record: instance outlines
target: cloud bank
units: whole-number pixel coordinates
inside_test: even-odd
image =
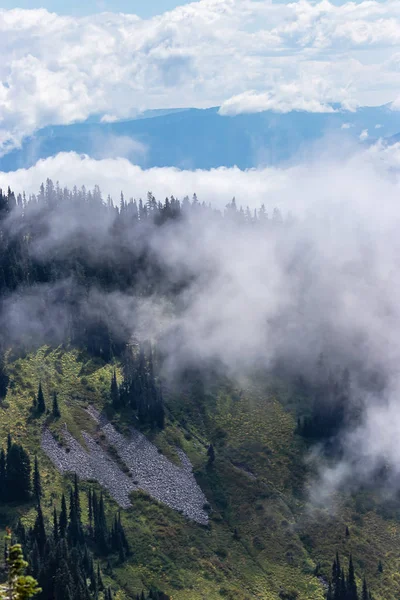
[[[223,114],[269,109],[283,111],[294,109],[327,111],[329,102],[336,101],[348,106],[394,101],[393,108],[399,107],[400,73],[399,69],[400,9],[397,0],[350,2],[337,7],[326,0],[316,3],[303,0],[287,4],[249,0],[200,0],[149,19],[141,19],[133,15],[106,13],[84,18],[60,16],[42,9],[30,10],[0,10],[0,30],[2,38],[2,59],[0,69],[0,148],[3,153],[20,143],[22,138],[42,126],[83,120],[92,115],[101,115],[105,121],[131,117],[141,110],[166,107],[223,105]]]

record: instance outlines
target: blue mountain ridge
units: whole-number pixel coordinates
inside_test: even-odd
[[[389,138],[400,132],[400,111],[392,111],[388,105],[376,107],[363,107],[353,112],[342,110],[330,113],[311,113],[303,111],[280,113],[269,111],[253,114],[242,114],[234,116],[221,116],[218,107],[206,109],[163,109],[146,112],[131,120],[103,124],[98,117],[85,122],[45,127],[24,140],[21,148],[12,151],[0,158],[0,170],[6,172],[29,167],[38,161],[61,152],[74,152],[88,155],[97,159],[123,156],[143,168],[160,167],[175,167],[183,169],[209,169],[222,166],[229,167],[236,166],[242,169],[285,163],[318,148],[318,143],[326,136],[336,139],[358,140],[363,130],[368,130],[368,142],[379,137]]]

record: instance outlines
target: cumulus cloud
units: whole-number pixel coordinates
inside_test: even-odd
[[[294,110],[322,113],[331,112],[335,112],[333,108],[328,104],[324,104],[317,98],[306,97],[297,90],[292,88],[297,86],[285,85],[279,89],[263,93],[258,93],[254,91],[248,91],[233,97],[223,103],[218,111],[222,115],[235,115],[243,113],[255,113],[270,110],[285,113]]]
[[[2,61],[0,67],[0,148],[2,152],[18,144],[24,136],[47,124],[68,123],[99,113],[107,121],[129,117],[144,109],[189,106],[203,107],[224,104],[225,113],[268,108],[281,111],[296,109],[318,111],[329,110],[328,102],[341,102],[348,106],[392,100],[400,86],[398,63],[400,36],[400,9],[397,0],[350,2],[337,7],[326,0],[316,3],[305,0],[288,4],[250,0],[200,0],[149,19],[141,19],[133,15],[105,13],[86,18],[64,17],[43,10],[0,10],[0,30],[2,37]]]
[[[284,171],[273,169],[243,171],[237,168],[228,168],[222,167],[208,171],[201,170],[191,171],[174,168],[154,168],[145,170],[133,164],[127,159],[121,158],[96,160],[90,157],[71,153],[61,153],[54,157],[39,161],[34,167],[7,173],[0,172],[0,188],[6,189],[9,185],[18,192],[24,190],[28,193],[36,193],[41,183],[49,177],[63,186],[83,185],[92,189],[96,184],[100,185],[104,195],[116,196],[122,189],[127,197],[144,198],[149,190],[160,200],[173,194],[183,196],[197,193],[201,201],[212,202],[223,208],[235,195],[242,199],[244,204],[258,201],[260,197],[273,193],[281,187],[286,175]]]

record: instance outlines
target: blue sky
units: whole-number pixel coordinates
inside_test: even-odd
[[[19,7],[29,9],[42,7],[60,14],[68,14],[79,15],[90,14],[102,11],[134,13],[144,18],[156,15],[162,13],[179,5],[187,3],[183,0],[118,0],[59,0],[2,0],[1,7],[7,9]]]
[[[1,8],[9,9],[18,7],[29,9],[42,7],[60,14],[85,15],[103,11],[134,13],[143,18],[147,18],[164,12],[172,9],[177,6],[189,3],[188,1],[182,0],[79,0],[2,0],[1,4]],[[331,0],[333,4],[342,5],[346,0]],[[285,3],[293,0],[277,0]]]

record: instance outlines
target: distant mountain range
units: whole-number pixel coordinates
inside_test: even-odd
[[[221,166],[231,167],[235,165],[242,169],[252,168],[262,165],[274,165],[293,160],[299,156],[318,151],[318,141],[327,136],[340,141],[352,139],[367,143],[380,137],[391,138],[400,132],[400,111],[392,111],[388,105],[376,107],[364,107],[352,112],[338,109],[331,113],[313,113],[297,111],[282,114],[270,111],[254,114],[243,114],[235,116],[220,116],[218,107],[206,109],[178,109],[146,111],[133,120],[113,122],[101,122],[100,118],[93,118],[85,122],[68,125],[45,127],[24,141],[22,148],[14,150],[0,159],[0,170],[7,171],[30,167],[38,160],[63,152],[73,151],[82,154],[88,154],[94,158],[125,157],[144,168],[172,166],[184,169],[208,169]]]

